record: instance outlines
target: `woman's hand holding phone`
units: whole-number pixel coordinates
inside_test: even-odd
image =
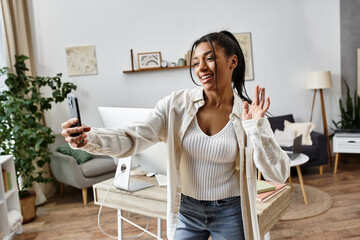
[[[61,134],[70,145],[75,148],[80,148],[86,145],[89,141],[87,138],[87,136],[86,132],[89,132],[92,128],[85,125],[83,123],[82,126],[72,127],[74,125],[78,122],[78,118],[72,118],[65,122],[61,125],[62,130]],[[73,136],[76,135],[78,136]]]

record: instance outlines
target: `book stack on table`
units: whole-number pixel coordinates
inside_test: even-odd
[[[257,196],[256,200],[261,202],[265,202],[266,201],[280,192],[285,189],[286,184],[279,183],[267,181],[259,180],[257,180]]]

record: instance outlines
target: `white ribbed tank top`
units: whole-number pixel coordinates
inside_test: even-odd
[[[183,157],[180,166],[181,175],[182,193],[195,199],[202,200],[212,201],[240,195],[239,175],[235,169],[236,163],[236,159],[239,153],[238,146],[233,125],[230,120],[225,127],[218,133],[212,136],[208,136],[203,132],[198,124],[195,116],[184,137],[183,142]]]

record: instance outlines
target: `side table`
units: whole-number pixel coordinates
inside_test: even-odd
[[[308,202],[308,201],[305,189],[301,170],[300,166],[304,164],[309,161],[309,157],[306,155],[301,153],[299,156],[298,156],[293,160],[291,160],[290,168],[291,167],[296,167],[299,179],[302,192],[304,200],[304,202],[307,206]],[[289,181],[290,186],[292,189],[292,183],[291,174],[290,172]]]
[[[345,133],[335,133],[335,135],[333,139],[333,150],[336,154],[334,170],[334,175],[336,175],[339,161],[340,153],[360,153],[360,133],[347,133],[343,132]]]

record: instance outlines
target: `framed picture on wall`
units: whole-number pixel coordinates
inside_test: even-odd
[[[69,76],[88,75],[96,74],[98,73],[97,68],[97,63],[95,51],[95,47],[94,45],[91,45],[87,46],[77,46],[67,47],[65,48],[66,52],[66,56],[67,66]]]
[[[248,33],[235,33],[234,35],[238,41],[240,45],[244,55],[245,61],[245,80],[253,80],[254,78],[253,64],[252,49],[251,38],[251,34],[250,32]]]
[[[144,53],[139,53],[137,54],[138,60],[139,69],[158,68],[162,67],[161,66],[161,53],[159,52],[148,52]]]

